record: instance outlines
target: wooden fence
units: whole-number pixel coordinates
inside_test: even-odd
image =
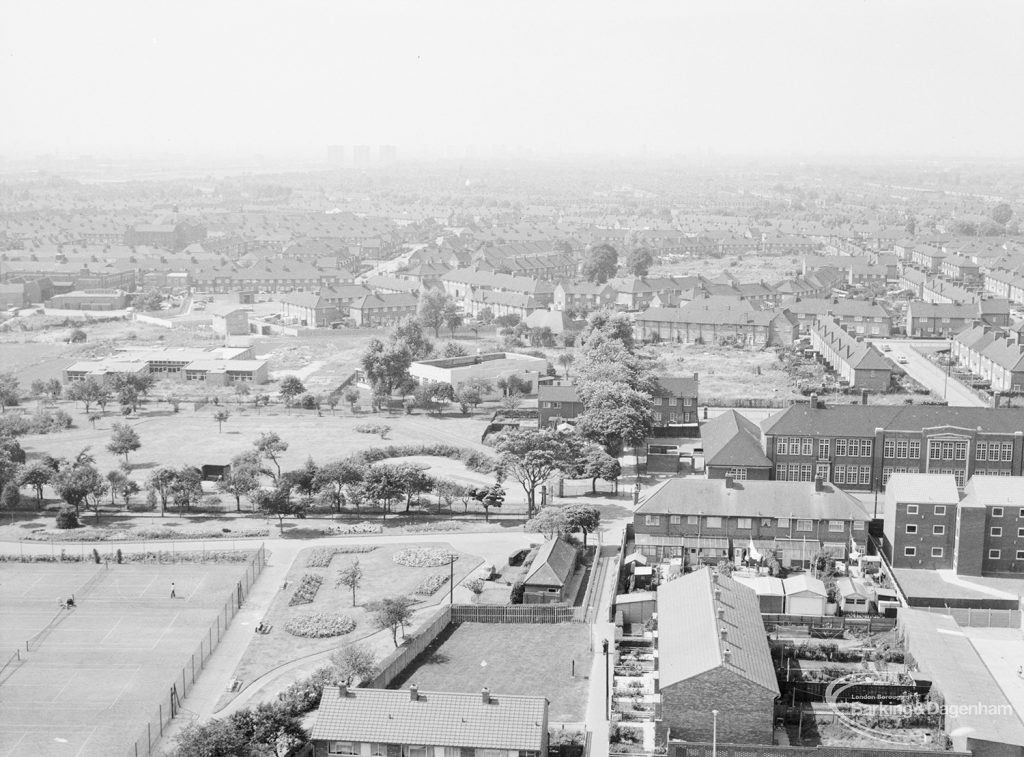
[[[806,626],[810,628],[848,629],[863,631],[869,633],[891,631],[896,625],[896,619],[879,616],[856,617],[848,616],[811,616],[762,613],[762,619],[767,631],[771,631],[778,627],[795,626]]]
[[[564,623],[585,623],[586,607],[574,607],[558,604],[536,605],[451,605],[451,622],[456,623],[468,622],[483,623],[517,624]]]
[[[930,613],[950,615],[961,626],[971,627],[1016,628],[1021,628],[1021,610],[938,607],[914,607],[915,610],[923,610]]]
[[[405,669],[420,654],[451,624],[454,606],[444,605],[431,622],[426,625],[414,636],[406,639],[403,644],[382,661],[380,672],[370,681],[366,682],[366,687],[384,689],[394,680],[400,676]]]

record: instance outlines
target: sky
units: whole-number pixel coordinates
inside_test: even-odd
[[[450,0],[292,0],[271,3],[264,0],[0,0],[0,154],[12,159],[46,153],[108,155],[267,155],[324,156],[327,144],[397,144],[401,155],[454,146],[515,146],[546,154],[800,155],[1010,157],[1024,156],[1024,2],[1011,0],[732,0],[501,2]]]

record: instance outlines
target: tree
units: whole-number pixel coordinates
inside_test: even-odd
[[[234,386],[234,391],[236,398],[236,403],[241,405],[244,399],[250,395],[251,391],[249,387],[244,383],[236,383]]]
[[[435,411],[440,415],[448,404],[455,399],[455,392],[450,384],[442,382],[429,382],[417,386],[413,393],[414,399],[417,406],[430,412]]]
[[[500,328],[513,328],[520,324],[522,319],[520,315],[513,313],[504,315],[494,318],[494,324]]]
[[[513,392],[502,397],[500,401],[500,407],[505,412],[514,412],[521,406],[523,399],[522,393],[518,391],[513,391]]]
[[[156,385],[156,375],[149,373],[125,374],[113,374],[113,387],[118,396],[118,400],[123,407],[130,408],[130,412],[136,412],[142,398],[148,395],[149,391]]]
[[[58,379],[54,378],[47,381],[45,385],[45,390],[52,400],[56,401],[61,395],[63,391],[63,387],[61,383]]]
[[[129,453],[136,451],[141,447],[141,441],[138,434],[134,428],[124,423],[116,423],[112,425],[111,439],[106,448],[113,454],[118,455],[124,455],[126,463],[127,462]]]
[[[578,530],[582,532],[584,547],[586,547],[588,534],[597,529],[600,523],[600,511],[591,506],[575,504],[562,508],[562,513],[568,530]]]
[[[319,467],[313,481],[315,491],[325,494],[329,497],[336,510],[340,511],[346,502],[345,491],[357,486],[363,479],[363,472],[361,468],[348,460],[338,460]]]
[[[515,374],[509,374],[498,378],[496,384],[498,389],[506,396],[517,393],[522,394],[528,394],[532,387],[530,380]]]
[[[440,330],[446,323],[446,312],[449,306],[454,307],[454,303],[449,295],[443,289],[432,289],[422,294],[419,300],[417,315],[421,323],[434,331],[435,338],[439,337]]]
[[[456,331],[464,322],[464,315],[455,303],[451,302],[445,308],[443,314],[444,326],[448,328],[452,338],[454,339]]]
[[[33,489],[36,497],[37,509],[41,509],[43,505],[43,488],[50,483],[53,478],[55,471],[48,465],[41,461],[36,461],[21,470],[17,479],[19,486],[27,486]]]
[[[30,392],[31,396],[41,399],[46,393],[46,382],[41,379],[36,379],[31,382],[30,387]]]
[[[621,465],[618,459],[610,455],[601,448],[594,447],[587,451],[585,458],[581,461],[584,475],[592,480],[592,492],[596,492],[596,482],[598,478],[608,481],[616,481],[621,475]]]
[[[83,343],[87,341],[87,335],[84,330],[76,328],[71,330],[68,334],[66,340],[67,342],[72,344]]]
[[[569,379],[569,369],[574,361],[573,355],[569,352],[561,352],[556,358],[556,362],[562,367],[565,379]]]
[[[281,455],[287,450],[289,445],[275,432],[263,432],[259,436],[253,443],[256,450],[262,459],[270,460],[275,466],[276,472],[270,474],[276,479],[281,476],[280,459]]]
[[[111,498],[111,506],[116,505],[116,498],[121,488],[128,479],[122,471],[114,469],[106,474],[106,478]]]
[[[345,647],[330,657],[331,661],[335,667],[338,677],[346,684],[350,686],[356,683],[367,683],[377,673],[378,661],[373,651],[368,647],[357,643],[353,643]]]
[[[1001,226],[1006,226],[1013,216],[1013,210],[1009,203],[1000,203],[993,208],[990,215],[993,221]]]
[[[397,633],[400,627],[404,637],[406,624],[411,621],[413,600],[409,597],[403,596],[385,598],[373,606],[373,619],[377,628],[391,631],[394,647],[398,648]]]
[[[483,487],[475,489],[473,493],[473,499],[481,505],[485,511],[485,521],[489,521],[489,508],[494,507],[500,509],[503,505],[506,494],[505,490],[497,482],[488,487]]]
[[[77,402],[82,402],[86,413],[89,412],[91,404],[95,403],[105,407],[111,396],[110,388],[106,383],[94,377],[88,377],[83,380],[74,382],[67,389],[67,398]]]
[[[277,517],[279,521],[279,528],[283,533],[283,520],[285,516],[298,514],[304,509],[292,500],[290,487],[287,481],[279,481],[274,488],[269,490],[261,489],[254,493],[254,503],[258,509],[268,517]]]
[[[602,382],[594,385],[586,385],[587,391],[580,394],[585,408],[576,419],[576,430],[584,438],[602,445],[609,455],[617,457],[622,454],[624,447],[642,444],[650,433],[653,417],[653,405],[651,396],[618,383]]]
[[[258,757],[282,757],[287,754],[293,754],[295,749],[307,741],[307,736],[302,726],[299,714],[290,709],[284,702],[262,702],[254,708],[237,710],[228,718],[229,722],[248,744],[250,750],[248,754]]]
[[[627,256],[626,268],[631,275],[642,278],[646,277],[655,261],[654,256],[650,249],[644,246],[640,246],[632,248]]]
[[[358,388],[351,386],[344,390],[343,397],[344,401],[350,406],[350,410],[354,415],[356,412],[356,404],[360,398],[360,394]]]
[[[20,394],[20,382],[13,373],[8,372],[0,373],[0,412],[5,412],[7,406],[12,405],[17,405]]]
[[[307,499],[312,496],[315,489],[314,484],[318,470],[318,468],[310,455],[306,460],[301,468],[285,472],[281,478],[287,481],[293,491],[297,492]]]
[[[418,318],[406,317],[399,321],[393,329],[389,336],[389,340],[392,345],[399,348],[403,346],[407,348],[413,360],[421,360],[429,357],[433,352],[433,345],[425,336],[423,332],[423,325]]]
[[[161,518],[165,515],[167,505],[172,493],[172,488],[177,476],[177,472],[172,468],[168,466],[162,466],[153,471],[150,475],[147,481],[147,487],[159,497],[161,508]]]
[[[67,503],[75,508],[76,515],[78,515],[83,504],[88,506],[87,498],[91,495],[100,496],[105,492],[106,484],[99,472],[91,463],[65,463],[52,478],[51,484],[59,496]]]
[[[146,312],[159,310],[164,300],[164,298],[160,291],[154,288],[150,288],[145,290],[134,293],[131,299],[131,305],[138,310]]]
[[[4,485],[0,491],[0,509],[11,511],[18,509],[21,503],[21,497],[18,486],[13,482],[9,482]]]
[[[346,587],[350,589],[352,594],[352,603],[353,607],[357,607],[356,596],[356,591],[362,580],[363,574],[358,558],[356,558],[352,563],[338,572],[337,585]]]
[[[538,512],[536,516],[527,521],[524,528],[528,531],[544,534],[549,539],[556,537],[569,530],[569,527],[563,509],[556,507],[545,507]]]
[[[300,395],[304,394],[306,390],[301,380],[297,377],[293,375],[288,375],[283,378],[280,385],[279,392],[284,400],[286,405],[290,405],[293,400]]]
[[[462,357],[467,355],[466,349],[460,344],[454,341],[446,343],[442,351],[442,356],[445,358]]]
[[[470,407],[475,409],[482,401],[481,393],[477,387],[470,385],[461,385],[455,396],[455,400],[459,403],[462,414],[468,414]]]
[[[386,345],[378,339],[371,339],[361,359],[361,364],[366,380],[374,388],[374,395],[390,397],[396,389],[406,384],[409,380],[409,368],[413,359],[411,350],[406,344]]]
[[[413,499],[433,488],[434,483],[433,479],[417,466],[409,464],[397,466],[401,492],[405,497],[405,512],[409,513]]]
[[[446,506],[451,513],[453,503],[463,492],[467,488],[454,481],[442,478],[434,480],[434,488],[438,502],[438,514],[440,515],[442,511],[442,506]]]
[[[915,236],[917,226],[915,218],[912,216],[908,218],[905,228],[905,231],[908,236],[911,237]]]
[[[191,506],[199,503],[203,494],[202,485],[202,472],[194,466],[185,465],[178,469],[170,490],[170,495],[175,505],[186,510]]]
[[[391,501],[401,496],[404,492],[401,472],[396,466],[383,464],[372,465],[365,473],[362,488],[362,494],[368,499],[382,504],[385,520],[387,514],[390,510]]]
[[[583,276],[589,281],[603,284],[610,278],[614,277],[618,268],[618,253],[610,244],[600,244],[587,252],[584,261],[582,271]]]
[[[204,723],[191,723],[183,728],[176,738],[176,747],[173,753],[174,757],[251,757],[253,753],[251,744],[244,734],[237,729],[235,723],[230,719],[218,719],[214,718]]]
[[[219,433],[222,433],[222,426],[224,422],[228,420],[230,416],[230,412],[225,409],[219,409],[214,412],[213,418],[218,424],[219,429]]]
[[[242,496],[246,496],[252,503],[252,495],[259,487],[259,479],[262,472],[260,466],[261,459],[258,452],[253,449],[239,454],[232,458],[228,475],[218,480],[218,489],[235,497],[236,501],[236,511],[241,512],[240,502]]]
[[[575,442],[567,435],[547,429],[513,429],[502,432],[497,438],[496,449],[499,454],[499,471],[520,483],[526,494],[528,507],[528,518],[534,515],[536,489],[556,472],[572,465],[578,456]]]
[[[141,489],[140,485],[134,480],[127,477],[122,483],[119,489],[119,494],[122,498],[125,508],[129,507],[132,496],[139,493]]]
[[[477,319],[481,324],[488,325],[494,322],[495,318],[493,310],[489,307],[484,307],[477,313]]]

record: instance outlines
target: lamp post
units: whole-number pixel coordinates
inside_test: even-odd
[[[610,719],[610,682],[609,659],[609,641],[606,639],[602,639],[602,646],[605,662],[605,673],[606,685],[605,689],[606,697],[606,719]]]
[[[716,708],[716,710],[712,710],[713,720],[713,729],[712,752],[712,757],[717,757],[717,719],[719,712]]]

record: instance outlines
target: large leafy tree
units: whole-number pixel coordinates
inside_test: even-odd
[[[305,508],[291,497],[291,488],[288,482],[283,479],[278,481],[276,486],[272,489],[261,489],[254,493],[254,502],[259,510],[267,516],[277,517],[279,521],[279,529],[283,532],[283,521],[286,516],[299,514]]]
[[[184,465],[177,470],[175,479],[171,486],[170,496],[175,505],[186,510],[191,506],[198,504],[203,494],[202,485],[202,472],[194,466]]]
[[[273,463],[275,467],[275,472],[269,473],[276,479],[280,478],[281,474],[280,461],[281,457],[287,450],[289,446],[276,432],[263,432],[259,436],[253,443],[254,447],[261,459],[266,459]]]
[[[504,432],[497,437],[496,448],[499,454],[499,470],[503,476],[511,478],[521,484],[526,495],[528,508],[528,517],[532,517],[536,506],[536,489],[557,472],[571,469],[578,458],[578,443],[573,436],[546,429],[512,429]]]
[[[356,643],[348,645],[331,656],[331,661],[335,667],[338,676],[344,683],[351,685],[357,681],[365,684],[376,674],[378,666],[378,660],[371,647]]]
[[[409,346],[403,343],[397,344],[392,343],[386,344],[378,339],[372,339],[361,359],[361,364],[366,381],[373,387],[375,398],[383,396],[390,397],[396,390],[405,386],[409,381],[409,369],[413,360],[413,355]]]
[[[402,478],[403,474],[398,466],[384,464],[372,465],[366,472],[361,488],[361,494],[371,501],[382,504],[384,519],[390,510],[391,502],[402,496],[405,490]]]
[[[441,289],[432,289],[421,295],[418,306],[417,313],[419,320],[424,326],[433,330],[435,338],[439,337],[440,329],[446,325],[446,316],[450,308],[455,308],[454,303],[449,295]]]
[[[250,450],[235,456],[231,461],[229,473],[218,481],[218,489],[235,497],[236,501],[236,510],[241,512],[241,497],[245,495],[252,503],[252,496],[259,487],[259,483],[261,472],[261,460],[259,454],[256,450]]]
[[[991,217],[994,222],[1004,227],[1010,221],[1013,216],[1013,208],[1007,203],[1001,203],[996,205],[991,212]]]
[[[64,464],[56,474],[51,482],[58,495],[74,508],[77,516],[82,506],[94,510],[97,522],[99,518],[99,500],[107,491],[107,482],[92,463],[69,463]]]
[[[177,472],[174,468],[167,466],[161,466],[152,472],[147,481],[147,487],[152,493],[158,497],[161,507],[161,518],[165,515],[167,505],[172,496],[173,486],[177,477]]]
[[[356,591],[362,581],[363,576],[363,572],[357,557],[353,562],[338,571],[337,586],[344,586],[350,590],[352,594],[352,604],[354,608],[357,605],[356,596]]]
[[[107,383],[94,377],[88,377],[83,380],[71,383],[67,389],[66,396],[73,401],[82,402],[87,414],[92,404],[98,404],[103,408],[111,398],[111,389]]]
[[[5,412],[7,405],[17,405],[20,395],[20,383],[16,376],[10,372],[0,373],[0,412]]]
[[[616,481],[621,475],[621,465],[618,459],[610,455],[599,447],[591,447],[586,453],[584,458],[580,461],[583,475],[592,480],[592,492],[596,492],[596,482],[599,478],[608,481]]]
[[[400,627],[404,635],[406,625],[412,620],[412,598],[404,596],[388,597],[381,600],[373,607],[373,619],[376,626],[381,629],[390,630],[395,648],[399,647],[397,634]]]
[[[630,274],[637,277],[646,277],[655,261],[654,256],[650,249],[644,246],[637,246],[630,250],[627,256],[626,267]]]
[[[423,332],[423,324],[416,317],[406,317],[396,324],[389,336],[389,342],[396,346],[404,345],[408,348],[413,360],[421,360],[429,357],[433,352],[433,344],[428,340]]]
[[[586,548],[588,534],[597,529],[600,523],[600,511],[596,508],[588,505],[572,504],[561,509],[568,530],[582,532],[584,545]]]
[[[347,460],[337,460],[323,465],[319,467],[313,480],[314,490],[329,498],[335,509],[339,511],[346,503],[346,491],[349,491],[363,481],[363,471],[361,467]]]
[[[605,283],[609,279],[615,276],[618,268],[618,254],[614,247],[608,244],[602,244],[594,247],[586,253],[582,270],[583,276],[589,281],[597,283]]]
[[[585,394],[581,392],[585,410],[576,418],[576,429],[582,437],[600,444],[610,456],[617,457],[621,455],[625,447],[642,444],[650,432],[653,416],[651,396],[618,383],[600,382],[588,386]]]
[[[115,423],[112,427],[110,442],[107,445],[107,450],[116,455],[123,455],[127,463],[129,454],[137,450],[141,447],[141,441],[139,435],[135,429],[126,423]]]
[[[40,461],[36,461],[22,469],[17,480],[20,486],[27,486],[32,488],[35,494],[37,504],[37,508],[41,508],[43,504],[43,487],[51,483],[54,476],[55,472],[51,467],[44,462]]]
[[[505,489],[497,481],[493,485],[486,487],[481,487],[473,490],[472,498],[484,508],[485,512],[485,521],[489,521],[489,512],[492,507],[500,509],[504,502],[506,495]]]
[[[280,385],[279,392],[289,406],[295,398],[306,392],[305,386],[297,376],[289,375],[283,378]]]

